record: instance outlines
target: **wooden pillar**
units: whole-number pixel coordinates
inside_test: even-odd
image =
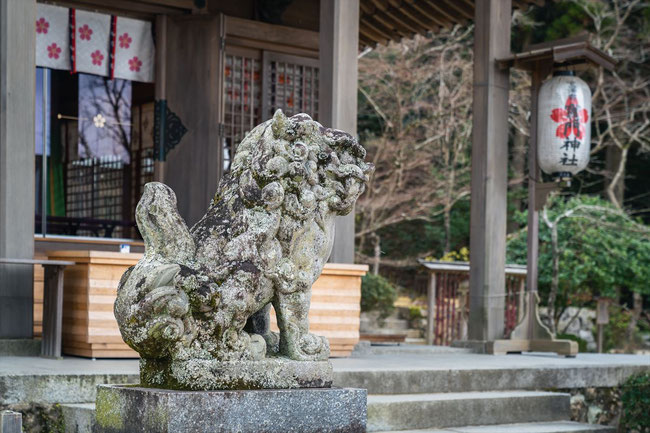
[[[222,15],[193,14],[168,16],[166,20],[166,36],[165,71],[159,80],[164,80],[164,90],[168,108],[178,116],[187,130],[180,142],[168,153],[164,168],[164,180],[176,193],[179,212],[189,227],[196,223],[204,214],[217,188],[223,169],[223,153],[221,129],[222,109],[221,99],[223,91],[224,24]]]
[[[542,83],[542,74],[539,67],[532,72],[531,95],[530,145],[528,155],[529,172],[528,187],[528,208],[527,223],[528,227],[527,238],[527,277],[526,281],[527,293],[528,298],[526,303],[527,307],[528,333],[526,338],[530,339],[534,339],[533,331],[535,328],[534,323],[536,319],[535,310],[537,306],[538,277],[539,221],[539,213],[535,208],[537,182],[541,177],[541,173],[537,161],[537,110],[539,90]]]
[[[32,259],[34,250],[35,186],[34,164],[35,122],[34,106],[35,94],[35,42],[36,0],[0,0],[0,257]],[[0,265],[0,338],[32,338],[33,296],[33,267],[21,265]]]
[[[41,349],[41,356],[47,357],[58,358],[61,356],[62,339],[62,321],[64,270],[64,266],[56,265],[43,265],[44,271],[43,335]]]
[[[22,433],[22,413],[9,410],[2,410],[0,413],[0,433]]]
[[[155,61],[155,99],[159,104],[162,100],[166,105],[166,85],[167,81],[166,74],[167,33],[167,15],[157,15],[155,23],[155,38],[156,42]],[[165,183],[165,161],[156,158],[154,164],[154,181]],[[164,134],[158,139],[163,142],[158,145],[164,148]],[[155,149],[155,152],[162,152],[158,149]],[[160,134],[157,130],[155,133]]]
[[[509,72],[498,67],[496,59],[508,57],[510,50],[511,0],[475,0],[473,120],[473,130],[471,186],[470,271],[470,304],[469,339],[484,341],[502,338],[504,327],[505,276],[506,209],[507,204],[508,106]]]
[[[427,319],[426,342],[429,345],[433,345],[435,336],[434,333],[435,328],[434,325],[434,310],[436,306],[436,272],[429,272],[429,280],[427,296]]]
[[[320,34],[319,43],[320,49],[319,120],[324,126],[336,128],[356,136],[357,120],[357,67],[359,20],[359,0],[320,0]],[[354,263],[354,210],[349,215],[337,218],[334,244],[329,261],[339,263]]]

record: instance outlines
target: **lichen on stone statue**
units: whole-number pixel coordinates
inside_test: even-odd
[[[328,360],[329,344],[326,338],[309,333],[308,318],[312,285],[319,276],[332,248],[335,216],[351,213],[356,200],[363,192],[373,169],[371,164],[364,162],[365,150],[353,137],[342,131],[325,128],[304,113],[287,118],[279,109],[272,119],[254,128],[238,146],[229,174],[224,176],[205,216],[189,230],[178,212],[174,192],[163,183],[148,183],[136,210],[136,220],[145,244],[144,257],[125,273],[120,282],[114,310],[124,341],[141,355],[141,383],[147,386],[192,390],[326,387],[331,385],[331,365]],[[270,305],[276,312],[279,333],[270,332]]]

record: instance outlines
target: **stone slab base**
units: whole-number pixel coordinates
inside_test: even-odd
[[[473,340],[453,341],[451,347],[471,349],[475,353],[485,354],[504,355],[508,353],[527,352],[552,352],[569,357],[575,357],[578,352],[578,344],[570,340],[547,340],[541,339],[533,340],[511,339],[500,339],[502,340],[489,341]]]
[[[517,339],[507,340],[496,340],[487,344],[487,354],[504,355],[511,352],[525,352],[529,351],[536,352],[555,352],[559,355],[563,355],[569,357],[575,357],[578,352],[578,346],[577,342],[570,340],[559,340],[533,339],[529,340]]]
[[[97,392],[96,409],[96,433],[145,433],[208,433],[232,432],[247,433],[353,433],[366,431],[367,405],[367,394],[365,389],[335,388],[319,388],[284,390],[204,391],[180,391],[117,385],[100,385]]]
[[[191,390],[195,391],[218,390],[286,389],[293,388],[329,388],[332,384],[332,364],[328,361],[296,361],[285,358],[267,358],[256,361],[222,361],[195,359],[184,361],[151,360],[142,358],[140,362],[141,385],[150,387],[181,390]]]

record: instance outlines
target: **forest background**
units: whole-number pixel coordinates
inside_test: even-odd
[[[570,306],[593,308],[599,296],[614,299],[610,312],[613,320],[608,328],[608,346],[633,347],[640,333],[650,332],[650,284],[650,3],[640,0],[547,0],[544,5],[513,13],[512,52],[519,52],[529,45],[588,33],[593,44],[620,61],[614,73],[592,68],[578,75],[590,85],[593,96],[591,160],[588,168],[575,178],[570,186],[552,194],[540,217],[540,296],[551,317],[550,326],[554,332],[561,314]],[[366,192],[356,207],[356,261],[370,264],[372,274],[364,281],[364,308],[390,309],[397,293],[415,299],[426,294],[426,276],[417,259],[467,260],[469,244],[471,135],[472,131],[472,64],[473,26],[469,24],[379,47],[362,53],[359,63],[359,135],[377,169]],[[508,263],[526,264],[527,155],[530,119],[530,78],[526,72],[511,70],[509,125],[508,220]]]

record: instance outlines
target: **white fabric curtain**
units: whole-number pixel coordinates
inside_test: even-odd
[[[49,68],[67,70],[135,81],[154,82],[154,47],[151,22],[138,20],[37,3],[36,36],[36,65]]]

